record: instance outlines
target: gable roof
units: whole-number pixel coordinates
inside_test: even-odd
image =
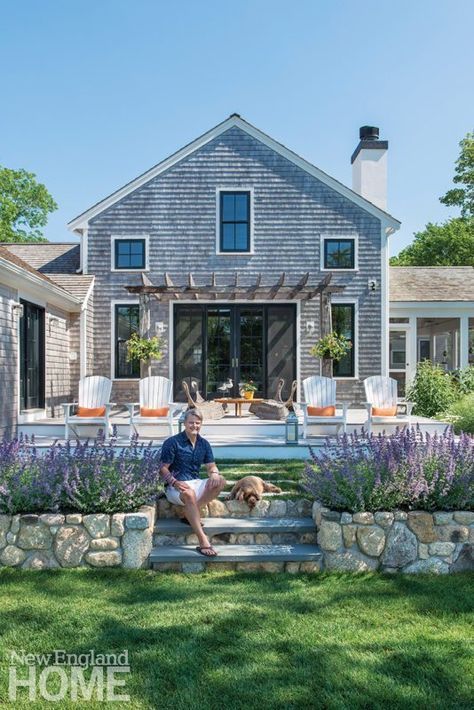
[[[400,222],[389,214],[304,159],[243,119],[237,114],[232,114],[229,118],[139,176],[70,221],[67,226],[72,231],[84,229],[87,225],[88,221],[110,207],[114,204],[204,145],[233,127],[237,127],[307,172],[366,211],[380,219],[393,231],[399,228]]]
[[[469,266],[459,267],[390,267],[389,302],[449,302],[474,301],[474,268]]]
[[[17,244],[5,243],[0,245],[0,266],[2,266],[2,259],[10,264],[23,270],[34,279],[44,283],[44,288],[55,291],[56,295],[66,300],[70,299],[75,305],[83,302],[88,296],[95,276],[78,274],[76,270],[79,263],[79,245],[46,243]],[[58,270],[61,265],[64,271]]]
[[[12,253],[26,262],[35,269],[42,273],[49,274],[66,274],[64,273],[76,274],[80,266],[80,245],[77,243],[42,243],[6,243],[2,245]]]

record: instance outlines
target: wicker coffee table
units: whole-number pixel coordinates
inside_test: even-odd
[[[255,398],[249,399],[240,397],[238,398],[218,398],[213,401],[224,404],[235,404],[235,417],[242,417],[242,404],[250,404],[253,402],[261,402],[265,400],[261,399]]]

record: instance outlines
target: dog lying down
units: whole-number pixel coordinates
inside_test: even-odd
[[[237,482],[234,486],[228,498],[240,501],[245,501],[248,505],[250,509],[254,508],[257,502],[261,500],[263,493],[282,493],[282,489],[270,483],[266,482],[257,476],[246,476]]]

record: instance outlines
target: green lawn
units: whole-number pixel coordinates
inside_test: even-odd
[[[75,653],[129,650],[132,671],[125,690],[131,695],[131,703],[110,703],[108,707],[159,708],[176,710],[296,708],[352,709],[391,708],[438,710],[472,708],[474,690],[473,637],[473,575],[435,577],[323,574],[314,576],[250,575],[222,572],[200,575],[156,574],[146,571],[66,571],[28,572],[4,569],[0,573],[0,707],[8,707],[6,652],[16,649],[41,654],[59,648]],[[24,693],[15,708],[50,707],[48,702],[29,703]],[[99,703],[61,702],[60,708],[99,707]]]

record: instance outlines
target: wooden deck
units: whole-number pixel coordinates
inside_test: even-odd
[[[311,426],[307,440],[302,440],[302,413],[299,414],[299,423],[300,439],[297,445],[286,445],[285,440],[285,422],[277,421],[262,421],[245,411],[240,418],[229,412],[223,419],[204,422],[202,433],[210,442],[216,453],[216,459],[306,459],[310,456],[309,445],[316,449],[324,443],[328,436],[334,436],[335,426]],[[62,417],[46,419],[19,425],[18,432],[29,436],[34,435],[37,447],[48,447],[55,441],[64,442],[64,421]],[[116,426],[115,446],[120,449],[129,445],[128,432],[128,413],[121,411],[113,412],[111,423]],[[149,426],[149,431],[142,432],[139,440],[159,447],[170,434],[167,425]],[[442,433],[448,424],[436,420],[413,416],[410,421],[412,426],[419,426],[422,432]],[[366,409],[351,409],[348,413],[348,433],[361,432],[367,421]],[[376,434],[382,432],[382,427],[375,425],[372,430]],[[393,431],[397,423],[386,432]],[[404,425],[405,421],[400,419],[399,424]],[[95,435],[93,429],[88,436]]]

